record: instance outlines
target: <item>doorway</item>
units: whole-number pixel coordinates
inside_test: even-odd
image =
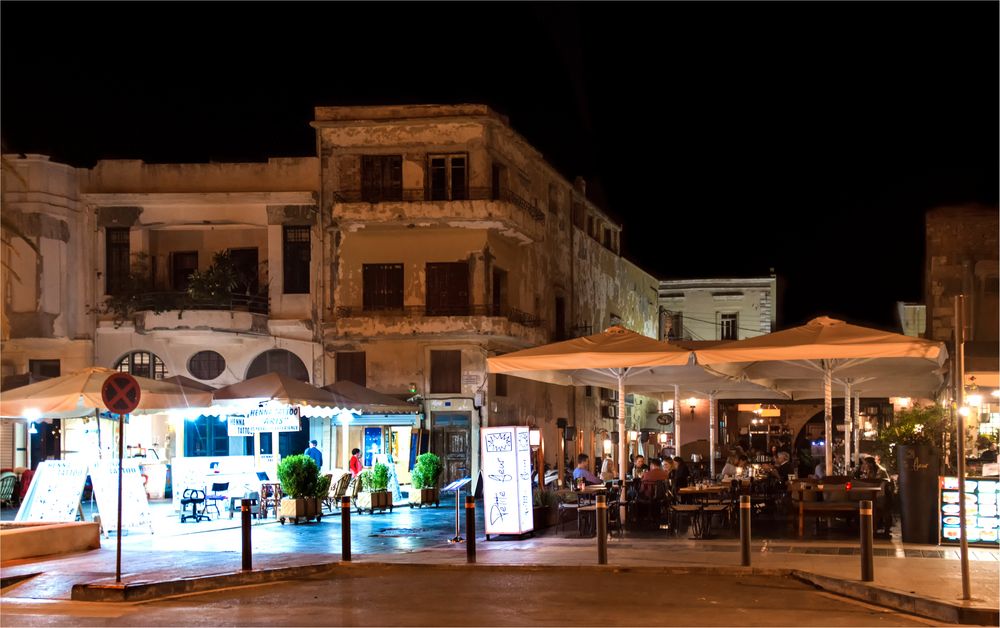
[[[471,472],[470,423],[470,413],[433,413],[433,446],[432,450],[442,458],[443,474],[441,482],[444,485],[469,476]]]
[[[253,296],[257,294],[259,289],[258,248],[243,248],[229,249],[230,258],[238,278],[232,293]]]

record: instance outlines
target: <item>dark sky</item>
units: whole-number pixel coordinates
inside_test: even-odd
[[[757,275],[773,267],[784,281],[784,323],[797,324],[821,313],[889,327],[894,324],[893,302],[922,300],[923,210],[942,203],[998,202],[998,3],[790,3],[549,4],[143,3],[72,4],[4,2],[0,8],[0,113],[5,151],[46,153],[77,166],[91,166],[98,158],[137,158],[151,161],[259,160],[268,157],[315,154],[311,121],[313,105],[483,101],[503,113],[568,178],[585,175],[592,198],[623,222],[625,253],[662,278]]]

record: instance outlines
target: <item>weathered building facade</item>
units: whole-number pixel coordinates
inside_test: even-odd
[[[663,338],[693,340],[739,340],[769,333],[776,328],[778,307],[777,280],[773,274],[771,277],[749,278],[696,279],[664,280],[659,282],[660,332]]]

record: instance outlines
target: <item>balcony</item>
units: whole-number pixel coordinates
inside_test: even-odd
[[[492,305],[432,306],[419,305],[387,310],[366,310],[361,306],[340,306],[335,308],[336,318],[327,329],[339,335],[351,337],[400,336],[410,337],[415,335],[445,334],[479,336],[493,336],[513,338],[532,346],[547,342],[547,332],[542,319],[517,309]]]
[[[436,224],[452,226],[468,226],[472,228],[492,228],[500,230],[503,234],[525,243],[542,241],[545,231],[545,213],[535,205],[508,189],[501,189],[497,195],[489,188],[471,188],[459,198],[448,200],[431,199],[430,191],[422,189],[405,189],[373,195],[362,190],[343,190],[334,193],[335,217],[344,225],[376,223],[399,226]]]
[[[134,319],[136,331],[146,331],[162,329],[213,329],[254,333],[267,333],[269,303],[268,296],[239,294],[229,294],[211,300],[193,299],[187,292],[149,292],[135,296]]]

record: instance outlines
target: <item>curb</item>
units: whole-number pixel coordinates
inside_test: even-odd
[[[922,616],[944,622],[952,623],[997,626],[1000,622],[1000,609],[977,607],[921,597],[915,594],[859,581],[848,580],[797,570],[791,570],[791,576],[829,592],[910,614]]]

